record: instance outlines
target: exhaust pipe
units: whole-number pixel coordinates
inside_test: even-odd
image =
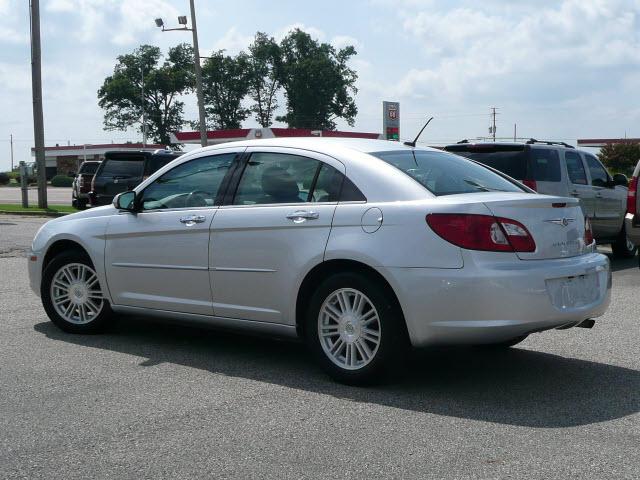
[[[576,327],[592,329],[595,323],[595,320],[591,319],[585,319],[580,323],[576,325]]]

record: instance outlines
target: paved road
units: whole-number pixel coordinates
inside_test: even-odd
[[[47,187],[47,199],[49,204],[56,205],[71,205],[72,189],[63,187]],[[0,187],[0,204],[19,204],[22,202],[21,189],[16,187]],[[28,194],[29,204],[37,206],[38,198],[37,187],[30,187]]]
[[[49,323],[36,297],[28,290],[24,259],[18,257],[39,224],[34,220],[0,216],[0,247],[6,252],[0,263],[0,478],[156,478],[393,478],[636,479],[640,477],[640,272],[633,261],[615,261],[613,301],[608,312],[592,330],[574,329],[536,334],[509,352],[496,353],[463,349],[434,350],[417,354],[412,369],[388,385],[363,389],[335,385],[315,367],[302,345],[175,326],[134,318],[121,319],[107,334],[96,336],[65,335]]]

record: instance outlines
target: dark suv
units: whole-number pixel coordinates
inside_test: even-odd
[[[72,185],[72,206],[73,206],[79,209],[85,209],[89,200],[89,193],[91,189],[91,185],[92,179],[100,164],[100,161],[84,161],[79,170],[75,176]]]
[[[153,152],[133,152],[129,151],[125,152],[117,151],[106,152],[104,160],[94,175],[89,198],[92,206],[105,205],[110,204],[117,194],[134,188],[145,179],[170,162],[180,156],[183,152],[174,152],[166,150],[157,150]]]
[[[596,241],[600,244],[611,244],[615,256],[630,257],[636,254],[636,248],[628,239],[624,221],[627,206],[628,180],[626,176],[619,174],[611,176],[595,155],[589,152],[580,151],[565,143],[540,141],[532,139],[524,143],[506,143],[490,142],[472,143],[467,140],[448,146],[443,149],[489,166],[506,174],[540,193],[545,194],[578,198],[585,216],[589,218]]]

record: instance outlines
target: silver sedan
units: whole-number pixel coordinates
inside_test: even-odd
[[[304,339],[325,370],[340,382],[360,383],[382,378],[413,345],[472,344],[511,346],[533,333],[556,328],[591,325],[608,307],[611,285],[608,258],[596,252],[591,230],[575,199],[539,195],[498,172],[449,153],[377,140],[308,138],[247,141],[202,148],[182,155],[110,205],[56,219],[45,224],[35,237],[28,262],[32,289],[40,295],[49,319],[66,332],[87,333],[101,330],[115,313],[149,315],[240,330]]]

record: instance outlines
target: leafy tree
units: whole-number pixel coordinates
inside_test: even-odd
[[[105,130],[125,130],[135,125],[139,131],[143,132],[142,118],[144,105],[148,135],[153,141],[167,144],[170,143],[169,132],[180,130],[184,122],[183,117],[184,103],[178,100],[179,96],[192,90],[194,85],[193,62],[193,49],[187,44],[181,44],[170,49],[166,58],[160,65],[162,55],[159,48],[151,45],[142,45],[132,53],[119,56],[113,75],[107,77],[98,92],[99,106],[105,110],[104,119]],[[144,76],[144,103],[142,97],[142,86]]]
[[[279,46],[272,37],[268,37],[265,33],[257,32],[253,42],[249,47],[249,95],[255,103],[251,107],[257,122],[264,128],[271,126],[274,112],[278,107],[276,95],[281,86],[277,74],[280,64],[281,54]]]
[[[342,118],[350,125],[354,125],[357,108],[353,97],[357,92],[355,85],[357,73],[346,65],[356,53],[355,48],[350,46],[337,50],[329,44],[316,41],[307,33],[296,28],[284,38],[280,45],[282,58],[278,70],[278,77],[284,89],[287,100],[287,114],[276,119],[285,122],[291,127],[334,130],[336,126],[335,119]]]
[[[250,114],[250,109],[243,107],[242,102],[249,92],[249,59],[245,53],[241,53],[234,57],[225,55],[223,51],[218,51],[205,61],[202,71],[205,109],[207,116],[207,123],[215,129],[227,129],[240,128],[242,123]]]
[[[612,171],[615,172],[630,175],[633,171],[640,158],[640,143],[628,141],[628,142],[613,144],[606,144],[600,151],[598,155],[600,161]]]

